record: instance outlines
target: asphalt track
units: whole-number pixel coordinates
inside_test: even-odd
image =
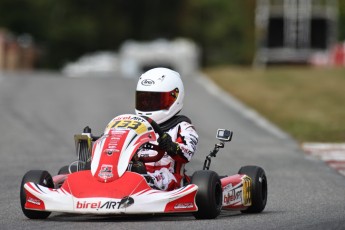
[[[211,169],[216,171],[221,175],[235,174],[242,165],[259,165],[265,169],[268,179],[268,203],[263,213],[247,215],[236,212],[223,211],[216,220],[195,220],[192,215],[174,216],[140,216],[120,217],[69,215],[54,212],[47,220],[29,220],[22,214],[19,201],[19,187],[23,175],[30,169],[45,169],[55,175],[60,167],[67,164],[75,159],[73,135],[82,131],[83,127],[89,125],[95,134],[101,133],[108,121],[118,114],[133,113],[136,79],[128,79],[119,77],[71,78],[62,77],[58,73],[40,72],[41,73],[0,73],[0,189],[0,229],[153,229],[315,229],[345,229],[345,178],[321,161],[306,156],[295,141],[287,136],[276,135],[226,102],[213,95],[201,84],[196,76],[185,76],[186,99],[183,113],[189,116],[195,125],[200,136],[198,151],[188,169],[190,173],[201,168],[205,157],[216,142],[215,135],[217,128],[227,128],[234,131],[233,141],[227,144],[212,162]]]

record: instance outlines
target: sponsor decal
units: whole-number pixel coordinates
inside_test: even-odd
[[[120,137],[127,132],[122,130],[111,129],[109,134],[115,138],[118,138],[116,139],[120,140]]]
[[[197,138],[194,134],[190,133],[190,136],[194,138],[190,138],[195,142],[196,145],[198,142],[198,136]]]
[[[40,206],[38,205],[41,205],[41,201],[33,198],[31,197],[30,196],[27,200],[27,202]]]
[[[195,153],[193,151],[189,150],[190,149],[183,147],[185,146],[180,146],[181,149],[183,153],[188,154],[190,156],[191,156]]]
[[[146,120],[142,118],[135,116],[130,119],[132,120],[141,122],[145,122]]]
[[[119,120],[128,120],[132,118],[132,116],[130,115],[123,115],[121,116],[116,117],[112,120],[116,121]]]
[[[145,80],[141,81],[141,84],[144,86],[150,86],[155,84],[155,82],[153,80],[149,79],[143,79]]]
[[[101,167],[100,173],[97,175],[101,178],[105,179],[112,178],[113,176],[112,169],[113,171],[113,167],[114,166],[110,165],[103,164]]]
[[[195,207],[194,206],[194,204],[192,203],[179,203],[175,205],[174,208],[175,209],[187,209]]]
[[[116,151],[113,149],[116,149],[119,141],[121,139],[116,137],[115,138],[113,137],[112,136],[108,144],[108,148],[113,150],[110,151]]]
[[[103,202],[99,201],[97,202],[77,201],[76,205],[76,209],[86,209],[105,210],[112,210],[123,209],[128,207],[134,204],[134,200],[132,197],[128,197],[128,196],[123,198],[119,201],[109,201]]]
[[[85,202],[87,201],[81,202],[77,201],[76,208],[77,209],[99,209],[101,206],[101,201],[97,202]]]
[[[226,205],[231,205],[237,203],[242,202],[242,183],[240,183],[234,187],[230,184],[224,187],[223,198],[223,204]]]
[[[198,142],[196,139],[192,138],[191,138],[189,142],[191,144],[194,146],[196,146]]]
[[[240,202],[242,201],[242,190],[238,190],[234,189],[228,192],[228,193],[224,195],[224,198],[223,203],[227,205],[228,205]]]

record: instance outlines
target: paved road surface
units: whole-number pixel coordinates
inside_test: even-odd
[[[28,220],[22,213],[19,202],[19,187],[23,175],[30,169],[46,169],[55,175],[60,167],[75,159],[74,150],[73,135],[80,132],[88,124],[95,133],[101,133],[107,123],[116,115],[133,112],[136,80],[117,77],[101,78],[65,78],[56,73],[42,73],[1,74],[0,79],[0,179],[0,206],[0,229],[155,229],[317,229],[345,229],[345,178],[321,161],[306,156],[291,138],[285,138],[274,134],[229,106],[223,101],[209,93],[194,76],[185,77],[186,99],[183,113],[189,116],[195,125],[200,136],[199,150],[188,167],[189,172],[202,168],[203,160],[215,143],[215,133],[218,128],[228,128],[234,131],[233,141],[227,145],[212,162],[211,168],[221,175],[236,173],[242,165],[255,164],[264,168],[268,178],[268,202],[263,214],[245,215],[238,212],[224,212],[215,220],[196,220],[190,215],[179,216],[105,217],[53,214],[47,220],[41,221]]]

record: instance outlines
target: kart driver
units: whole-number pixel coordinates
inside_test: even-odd
[[[145,164],[147,172],[152,178],[153,182],[152,186],[162,190],[171,190],[182,187],[185,170],[185,164],[189,162],[196,151],[198,140],[198,135],[191,123],[190,119],[182,115],[178,115],[183,106],[184,94],[184,87],[179,73],[166,68],[154,68],[142,74],[139,79],[136,90],[136,114],[150,117],[160,126],[165,134],[157,139],[159,147],[166,152],[160,161]],[[153,149],[147,149],[143,148],[138,152],[138,156],[150,156],[158,154]]]

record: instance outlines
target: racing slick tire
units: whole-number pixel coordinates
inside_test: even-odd
[[[198,208],[198,211],[193,213],[193,214],[196,219],[214,219],[220,214],[222,206],[222,191],[221,182],[217,173],[213,171],[207,170],[201,170],[197,171],[192,175],[191,184],[194,184],[198,186],[198,190],[196,196],[196,204]]]
[[[24,188],[24,184],[28,182],[33,182],[46,187],[50,188],[54,188],[54,184],[52,178],[52,177],[49,173],[49,172],[41,170],[31,170],[26,173],[23,178],[21,184],[20,193],[20,197],[21,207],[23,212],[25,216],[31,219],[45,219],[52,213],[50,212],[41,211],[29,210],[25,209],[26,197],[26,193]]]
[[[76,165],[72,165],[71,168],[71,173],[69,170],[69,165],[64,165],[66,166],[61,167],[59,171],[58,170],[58,175],[64,174],[68,174],[73,173],[77,171],[77,167]]]
[[[244,166],[242,167],[241,167],[238,173],[241,174],[245,174],[250,177],[252,181],[251,192],[252,205],[247,209],[245,210],[241,210],[242,213],[259,213],[263,211],[266,205],[267,201],[267,178],[265,172],[261,167],[255,166]]]

